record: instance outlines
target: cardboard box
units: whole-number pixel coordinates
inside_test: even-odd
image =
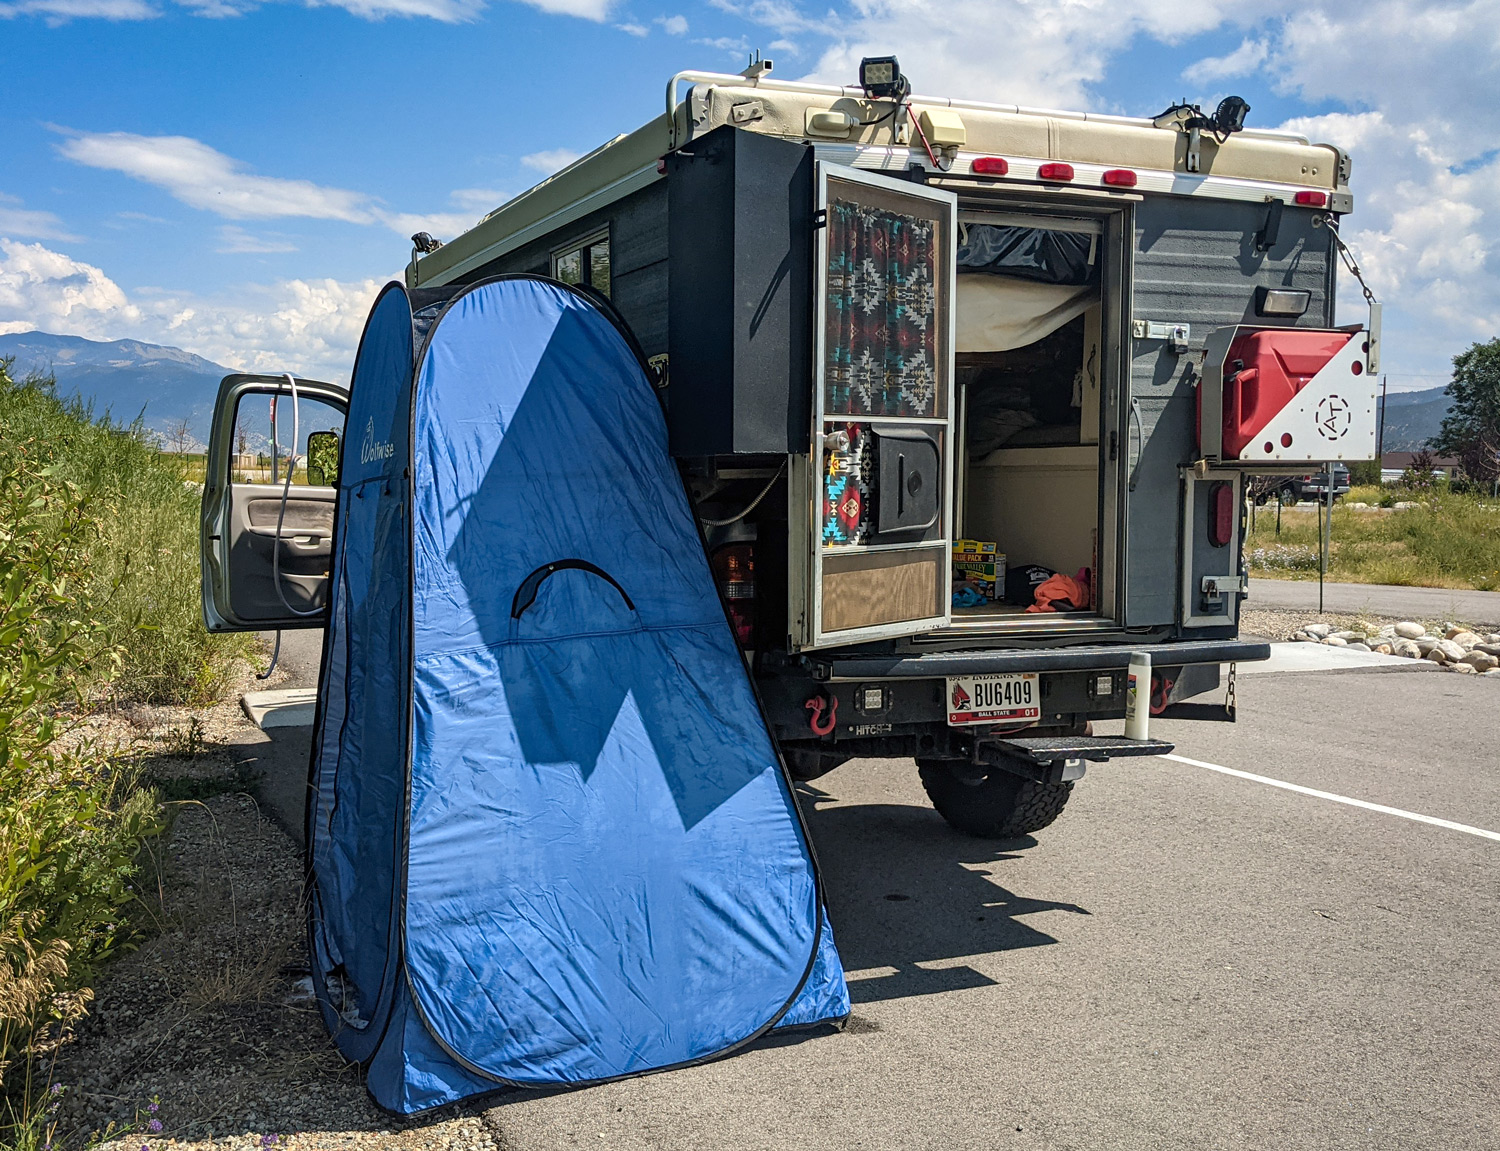
[[[994,542],[971,540],[958,540],[953,543],[953,563],[955,578],[982,584],[987,597],[993,601],[1003,599],[1006,570],[1006,557],[1004,553],[999,553]]]

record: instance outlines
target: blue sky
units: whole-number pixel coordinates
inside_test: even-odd
[[[345,377],[365,312],[378,284],[405,265],[412,230],[450,235],[576,154],[659,113],[665,77],[682,68],[737,70],[752,45],[776,59],[778,76],[849,80],[860,54],[897,51],[918,92],[1150,115],[1181,96],[1208,102],[1231,90],[1250,100],[1254,126],[1291,125],[1354,151],[1357,210],[1346,227],[1388,308],[1387,366],[1397,389],[1444,383],[1450,357],[1472,341],[1500,334],[1500,114],[1490,98],[1500,87],[1500,0],[1418,6],[1408,0],[1261,6],[1251,15],[1224,0],[1182,6],[1157,0],[1084,0],[1047,4],[1010,0],[869,0],[807,7],[785,0],[654,6],[635,0],[334,0],[316,5],[217,0],[0,0],[0,31],[7,61],[0,124],[0,331],[42,330],[173,343],[227,364]]]

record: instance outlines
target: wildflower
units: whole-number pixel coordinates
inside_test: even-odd
[[[154,1113],[159,1110],[159,1103],[154,1100],[147,1107],[148,1112]]]
[[[51,1084],[50,1093],[55,1096],[61,1094],[63,1090],[62,1085],[57,1083]]]
[[[279,1141],[279,1134],[264,1134],[261,1139],[261,1145],[265,1148],[270,1148],[276,1145]]]
[[[147,1130],[154,1134],[159,1133],[162,1129],[162,1123],[157,1118],[152,1118],[147,1125]]]

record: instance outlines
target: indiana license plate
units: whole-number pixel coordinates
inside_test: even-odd
[[[949,725],[957,726],[975,723],[988,723],[1040,719],[1039,677],[1037,673],[1018,673],[951,677],[946,680]]]

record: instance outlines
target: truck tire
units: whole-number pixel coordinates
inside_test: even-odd
[[[973,836],[990,839],[1014,839],[1039,831],[1054,822],[1063,811],[1074,785],[1072,781],[1055,784],[1041,784],[993,767],[985,776],[969,780],[953,770],[946,761],[918,759],[920,779],[935,809],[955,829]]]

